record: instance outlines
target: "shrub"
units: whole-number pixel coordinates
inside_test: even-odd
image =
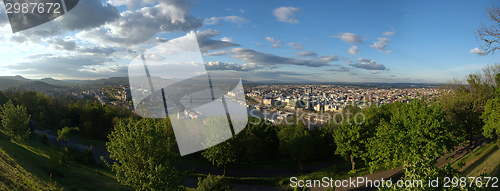
[[[50,141],[48,137],[47,133],[44,133],[41,138],[41,141],[44,145],[49,146],[50,146]]]
[[[85,149],[81,152],[80,162],[79,160],[79,162],[85,165],[95,165],[96,163],[92,150],[92,147]]]
[[[92,148],[84,149],[83,151],[79,151],[76,149],[72,147],[65,147],[63,151],[63,155],[64,155],[63,159],[65,163],[74,162],[76,162],[85,165],[95,165],[96,163],[94,156],[92,152]]]
[[[224,176],[210,175],[210,174],[204,179],[198,178],[199,182],[198,183],[197,191],[230,191],[232,190],[232,186],[231,185],[228,181],[224,179]]]

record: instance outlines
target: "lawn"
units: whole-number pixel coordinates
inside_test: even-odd
[[[464,156],[452,164],[452,167],[458,169],[460,162],[465,164],[459,171],[464,175],[468,175],[475,176],[479,175],[478,172],[479,167],[486,165],[492,165],[496,162],[500,162],[500,158],[497,157],[496,160],[491,156],[498,156],[500,152],[497,146],[494,142],[492,142],[474,150],[472,154],[470,153]],[[490,172],[492,171],[487,171]]]
[[[68,190],[134,190],[131,188],[120,184],[115,177],[115,173],[105,166],[86,166],[75,163],[71,163],[66,167],[59,167],[60,175],[50,178],[50,163],[49,154],[50,150],[61,151],[62,148],[54,145],[46,146],[41,143],[39,137],[35,137],[34,142],[22,142],[10,141],[8,137],[2,132],[0,132],[0,148],[16,162],[20,166],[30,174],[45,182],[57,182],[57,188],[61,188],[63,187]]]
[[[457,169],[459,163],[465,163],[465,166],[459,169],[464,177],[477,177],[486,172],[486,177],[495,177],[500,178],[500,150],[497,144],[493,141],[486,145],[480,147],[475,150],[473,154],[468,154],[453,163],[452,166]],[[498,190],[498,187],[492,187],[485,189],[488,191]]]

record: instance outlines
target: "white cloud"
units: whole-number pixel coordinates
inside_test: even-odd
[[[386,38],[378,38],[379,41],[374,42],[374,44],[369,46],[380,51],[385,51],[387,48],[388,42],[390,42],[390,40]]]
[[[95,55],[106,56],[112,55],[113,53],[117,52],[117,50],[113,48],[102,47],[82,46],[78,46],[77,43],[71,40],[63,39],[56,37],[55,37],[51,39],[44,39],[43,41],[51,48],[58,51],[73,51],[78,53],[82,53]]]
[[[485,51],[481,50],[480,49],[476,47],[476,48],[470,50],[469,53],[474,54],[482,54],[487,53]]]
[[[276,40],[275,39],[270,37],[266,37],[266,40],[270,42],[275,43],[275,44],[270,45],[275,48],[277,48],[282,47],[283,43],[282,41]]]
[[[246,12],[242,9],[238,10],[242,13],[244,13]]]
[[[282,46],[280,45],[274,44],[270,45],[275,48],[280,48]]]
[[[388,54],[392,52],[392,50],[389,50],[384,53],[387,54]]]
[[[55,36],[58,35],[63,35],[66,31],[85,30],[101,26],[106,23],[115,21],[120,18],[120,13],[118,9],[112,5],[109,4],[103,5],[100,0],[87,0],[83,1],[80,1],[77,6],[63,16],[39,26],[31,28],[31,29],[19,32],[10,36],[10,41],[17,43],[23,43],[28,42],[39,43],[42,38]],[[24,19],[30,19],[28,16]]]
[[[283,57],[270,54],[266,54],[252,49],[239,48],[235,48],[231,50],[233,54],[232,58],[240,59],[248,63],[254,63],[268,66],[273,65],[298,65],[312,67],[318,67],[331,65],[327,63],[334,61],[338,61],[339,59],[337,55],[321,56],[317,58],[304,59],[299,59]]]
[[[264,68],[264,66],[253,63],[244,64],[240,64],[221,62],[217,61],[215,62],[205,62],[206,69],[209,70],[227,70],[244,71],[248,71],[253,70],[260,69]]]
[[[279,44],[283,44],[284,43],[278,40],[274,40],[276,39],[270,37],[266,37],[266,40],[273,43]]]
[[[220,56],[230,54],[230,52],[224,51],[217,51],[219,52],[204,53],[202,54],[205,56]]]
[[[387,31],[383,33],[385,35],[389,37],[393,37],[396,33],[396,32],[391,31],[393,32]]]
[[[236,16],[227,16],[223,17],[213,17],[204,19],[204,20],[203,24],[207,25],[211,25],[219,23],[221,21],[229,22],[240,25],[246,23],[250,22],[250,20],[242,17]]]
[[[280,7],[278,8],[273,10],[273,14],[277,19],[278,21],[295,24],[300,22],[296,19],[295,18],[295,13],[299,13],[300,11],[300,9],[299,8],[291,7]]]
[[[342,41],[346,42],[350,44],[355,43],[363,43],[363,37],[359,35],[352,33],[337,33],[341,35],[337,36],[332,36],[330,37],[338,38]]]
[[[108,67],[110,63],[114,63],[113,59],[100,56],[85,54],[68,54],[62,55],[47,53],[43,54],[35,54],[26,56],[11,64],[3,67],[16,73],[41,76],[46,77],[46,76],[68,78],[76,78],[83,77],[88,78],[93,77],[97,77],[94,72],[88,72],[91,70],[93,71],[97,68],[104,68]],[[120,74],[126,74],[126,70],[121,70],[120,73],[114,72],[112,76],[124,76]]]
[[[359,54],[360,52],[360,51],[358,46],[353,46],[349,48],[347,53],[350,54]]]
[[[292,43],[294,42],[288,43],[288,45],[293,47],[291,48],[299,51],[302,51],[304,49],[304,45],[303,47],[302,43],[294,43]]]
[[[357,60],[361,63],[349,64],[354,67],[363,69],[368,70],[386,70],[386,67],[382,64],[375,62],[374,60],[362,58],[360,58]]]
[[[76,37],[83,39],[95,44],[101,44],[107,46],[115,46],[128,47],[141,44],[153,39],[156,34],[164,32],[184,31],[185,32],[192,30],[201,26],[203,22],[189,13],[189,7],[181,7],[185,4],[176,1],[172,4],[165,4],[166,1],[160,1],[160,4],[150,7],[145,7],[135,11],[126,11],[121,13],[121,17],[115,21],[107,23],[101,27],[87,31],[83,31],[76,34]]]
[[[234,41],[232,41],[232,39],[228,37],[224,37],[219,40],[226,42],[234,43]]]

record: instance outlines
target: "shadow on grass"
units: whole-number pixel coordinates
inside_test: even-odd
[[[493,153],[498,150],[498,148],[495,144],[493,147],[494,148],[488,149],[485,153],[481,153],[482,155],[481,157],[477,159],[472,163],[463,171],[462,170],[462,174],[466,175],[470,173],[477,167],[486,161],[487,158]]]

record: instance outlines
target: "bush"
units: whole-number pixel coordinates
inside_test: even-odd
[[[224,176],[210,175],[210,174],[203,180],[200,178],[198,178],[199,182],[198,183],[198,187],[195,189],[198,191],[230,191],[232,190],[232,186],[231,185],[228,181],[224,179]]]
[[[51,144],[49,139],[47,133],[44,133],[41,138],[41,141],[44,145],[49,146],[51,145],[49,144]]]
[[[72,147],[65,147],[63,151],[64,158],[63,159],[65,163],[74,162],[76,162],[85,165],[95,165],[96,163],[94,156],[92,152],[92,148],[84,149],[83,151],[79,151],[76,149]]]
[[[92,147],[85,149],[81,152],[80,163],[86,165],[95,165],[96,163],[92,150]]]
[[[59,169],[61,165],[63,156],[62,155],[60,152],[52,150],[50,150],[48,154],[50,158],[50,164],[49,173],[55,177],[64,177],[64,176],[59,170]]]

